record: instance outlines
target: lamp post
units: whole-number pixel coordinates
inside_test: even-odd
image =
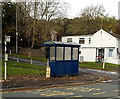
[[[17,12],[18,12],[17,9],[17,0],[16,1],[16,54],[18,54],[18,28],[17,17],[18,19]]]
[[[17,58],[17,62],[19,62],[19,58],[18,47],[18,34],[19,36],[18,31],[18,25],[17,18],[18,18],[17,11],[18,13],[17,9],[18,11],[17,6],[17,0],[16,1],[16,50]]]
[[[5,50],[4,48],[5,54],[4,52],[5,56],[4,55],[5,59],[5,63],[4,61],[5,68],[5,72],[4,77],[5,81],[7,78],[7,63],[8,59],[7,48],[7,42],[10,42],[10,36],[6,36],[5,34],[4,44],[5,42]]]

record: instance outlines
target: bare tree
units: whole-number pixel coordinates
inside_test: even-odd
[[[32,41],[32,45],[31,48],[33,48],[35,41],[35,36],[37,33],[35,28],[36,28],[37,21],[35,20],[46,20],[46,22],[44,22],[45,24],[43,28],[44,28],[44,32],[43,36],[44,40],[48,40],[47,39],[50,34],[49,30],[50,31],[51,30],[49,24],[50,20],[53,18],[60,17],[64,17],[66,16],[66,12],[68,7],[68,4],[67,3],[63,3],[59,1],[61,0],[42,0],[39,2],[34,2],[33,8],[34,13],[33,18],[34,16],[34,21],[33,26],[34,24],[32,39],[33,37]]]
[[[80,16],[86,19],[94,19],[100,17],[102,17],[104,14],[105,10],[103,6],[104,5],[95,5],[97,6],[92,5],[90,6],[89,6],[83,9],[81,12]]]
[[[22,11],[26,12],[22,14],[25,14],[23,15],[19,13],[19,19],[22,19],[24,24],[25,25],[20,27],[22,28],[18,30],[23,30],[21,31],[25,32],[25,36],[30,42],[31,40],[31,48],[33,48],[35,44],[35,40],[37,40],[37,35],[39,34],[43,34],[42,39],[47,40],[48,37],[46,36],[50,33],[49,32],[51,29],[49,24],[51,19],[53,18],[60,17],[65,17],[67,14],[66,13],[68,6],[68,4],[66,3],[60,2],[60,0],[40,0],[39,2],[36,0],[34,1],[36,2],[22,2],[19,4],[21,7]],[[40,27],[44,28],[40,31],[38,31]],[[43,21],[43,25],[39,22]],[[41,32],[43,33],[40,33]]]
[[[51,19],[51,18],[60,17],[66,17],[67,15],[67,13],[66,12],[69,7],[69,4],[65,2],[63,3],[64,2],[60,2],[60,0],[44,0],[40,2],[38,3],[40,3],[39,8],[39,17],[40,19],[44,19],[48,21],[52,20]]]
[[[37,11],[38,3],[35,1],[37,0],[35,0],[34,5],[34,16],[33,25],[33,29],[32,42],[31,48],[35,47],[34,46],[35,40],[35,36],[37,32],[36,31],[36,26],[37,22],[36,24],[37,15]]]

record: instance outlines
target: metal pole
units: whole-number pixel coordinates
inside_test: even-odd
[[[4,78],[6,81],[7,75],[7,64],[6,59],[4,64],[5,66],[5,73]],[[5,46],[5,53],[3,54],[5,54],[4,58],[6,58],[7,51],[7,47],[6,38],[6,34],[5,37],[5,42],[4,40]]]
[[[5,60],[5,73],[4,78],[6,81],[7,77],[7,62]]]

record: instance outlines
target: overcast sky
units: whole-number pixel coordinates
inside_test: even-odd
[[[106,13],[107,13],[111,16],[115,16],[118,20],[118,3],[120,0],[59,0],[63,2],[68,2],[70,4],[70,8],[68,12],[68,18],[73,18],[79,16],[81,10],[88,6],[93,5],[103,5],[106,11]],[[26,0],[11,0],[11,1],[15,2],[13,1],[20,1],[18,2],[22,1],[20,2],[25,1]],[[27,0],[26,1],[31,1],[31,0]],[[33,1],[34,1],[36,0],[32,0]],[[120,15],[120,12],[119,13]]]
[[[68,12],[68,17],[71,18],[78,16],[81,10],[86,7],[92,5],[98,5],[96,4],[101,5],[99,4],[103,5],[106,11],[106,13],[107,13],[111,16],[115,16],[118,20],[118,3],[120,0],[61,0],[67,2],[70,4],[70,10]]]

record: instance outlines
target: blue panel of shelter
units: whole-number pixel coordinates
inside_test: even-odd
[[[55,76],[55,75],[56,69],[55,71],[56,63],[54,62],[49,62],[49,63],[51,70],[51,76]]]
[[[71,75],[72,71],[72,65],[70,59],[68,62],[68,60],[64,62],[64,66],[65,72],[64,71],[65,75]]]
[[[56,64],[56,76],[64,76],[64,69],[65,71],[63,61],[57,61]]]
[[[79,61],[75,60],[73,61],[72,62],[72,73],[70,74],[74,75],[78,74],[79,65]]]

